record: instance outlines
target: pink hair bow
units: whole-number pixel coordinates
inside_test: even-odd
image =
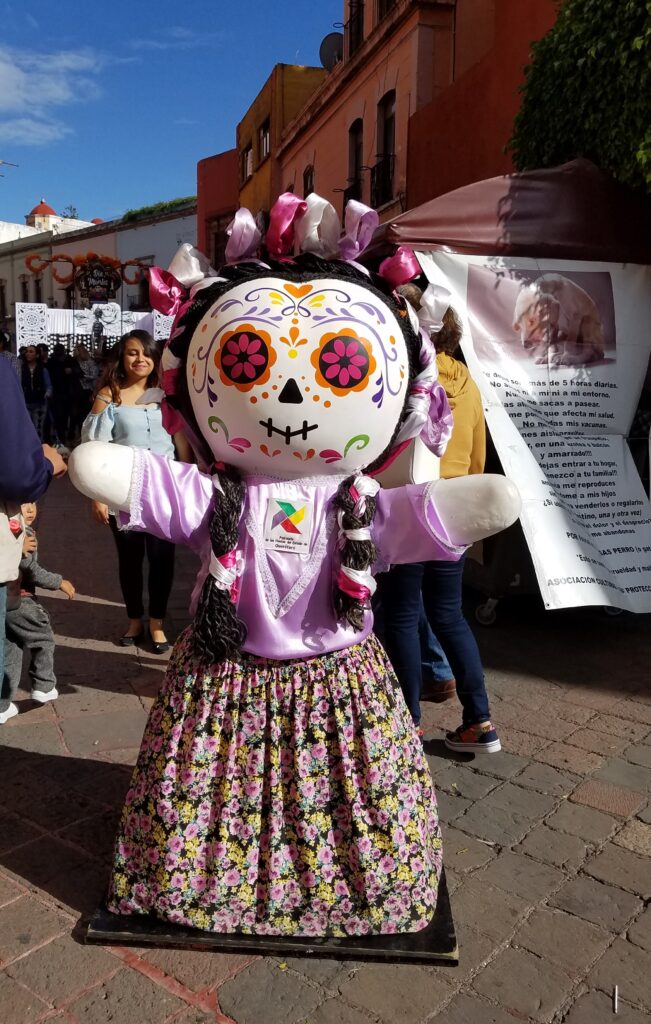
[[[266,244],[269,254],[274,257],[282,257],[291,253],[294,245],[294,237],[295,221],[304,215],[308,207],[306,201],[300,198],[293,193],[287,192],[281,194],[271,209],[270,214],[270,223],[266,235]]]
[[[394,289],[410,281],[422,273],[422,269],[413,251],[406,247],[400,246],[392,256],[386,259],[380,264],[379,273],[389,284]]]
[[[346,206],[345,215],[345,232],[339,242],[339,257],[346,261],[356,260],[359,255],[367,248],[379,223],[379,216],[375,210],[356,200],[350,199]]]
[[[229,237],[225,251],[226,262],[229,264],[255,257],[262,237],[251,211],[243,207],[238,209],[226,232]]]
[[[189,294],[185,286],[181,284],[173,274],[158,267],[151,267],[149,271],[149,293],[152,307],[164,315],[176,317],[184,304],[188,302]]]

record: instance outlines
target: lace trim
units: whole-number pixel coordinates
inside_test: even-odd
[[[250,512],[246,515],[245,526],[254,543],[256,563],[262,582],[267,605],[274,618],[282,618],[292,607],[308,586],[319,568],[327,546],[329,534],[334,527],[336,517],[334,508],[330,508],[322,522],[312,550],[300,574],[285,596],[281,599],[266,552],[263,535],[259,524]]]
[[[314,486],[319,487],[327,486],[336,483],[335,491],[344,479],[351,475],[350,473],[340,474],[327,474],[304,477],[287,478],[285,475],[275,476],[270,474],[252,473],[244,477],[245,482],[257,485],[271,484],[272,485],[279,483],[285,484],[289,486],[293,484],[304,484],[310,487]]]
[[[423,519],[426,524],[428,529],[436,541],[446,550],[460,556],[466,551],[469,545],[454,545],[447,536],[442,536],[432,524],[429,514],[430,506],[436,507],[432,494],[434,488],[440,481],[431,481],[424,490],[421,497]]]
[[[118,528],[123,531],[135,528],[145,529],[146,525],[143,521],[143,515],[142,494],[144,483],[145,462],[144,451],[138,448],[132,448],[133,460],[128,498],[129,504],[129,518],[126,524],[121,522],[119,510],[110,510],[115,516]]]

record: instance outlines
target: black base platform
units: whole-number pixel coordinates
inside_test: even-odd
[[[436,911],[430,925],[421,932],[344,938],[320,937],[299,938],[278,936],[260,936],[235,933],[217,934],[170,924],[148,915],[116,915],[101,907],[93,914],[84,941],[90,944],[135,946],[273,956],[297,956],[392,963],[433,964],[458,965],[459,956],[446,881],[444,873],[440,881]]]

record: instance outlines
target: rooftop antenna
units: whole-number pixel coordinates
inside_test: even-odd
[[[343,34],[339,32],[332,32],[325,36],[320,45],[319,56],[322,65],[326,70],[330,71],[343,59]]]
[[[19,165],[0,159],[0,165],[2,165],[14,167],[18,167]],[[1,173],[0,172],[0,176],[4,177],[5,175]]]

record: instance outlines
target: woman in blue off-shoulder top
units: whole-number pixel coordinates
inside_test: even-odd
[[[160,400],[162,393],[157,388],[160,351],[152,336],[145,331],[134,330],[120,340],[105,371],[91,411],[82,426],[82,441],[104,441],[149,450],[172,460],[178,456],[187,462],[191,459],[189,447],[182,435],[170,436],[163,427]],[[170,648],[163,627],[174,571],[174,545],[151,534],[122,530],[107,505],[93,501],[93,514],[98,522],[110,526],[117,546],[120,582],[130,626],[119,642],[124,646],[134,646],[143,637],[143,568],[146,553],[148,563],[149,630],[154,652],[163,653]]]

